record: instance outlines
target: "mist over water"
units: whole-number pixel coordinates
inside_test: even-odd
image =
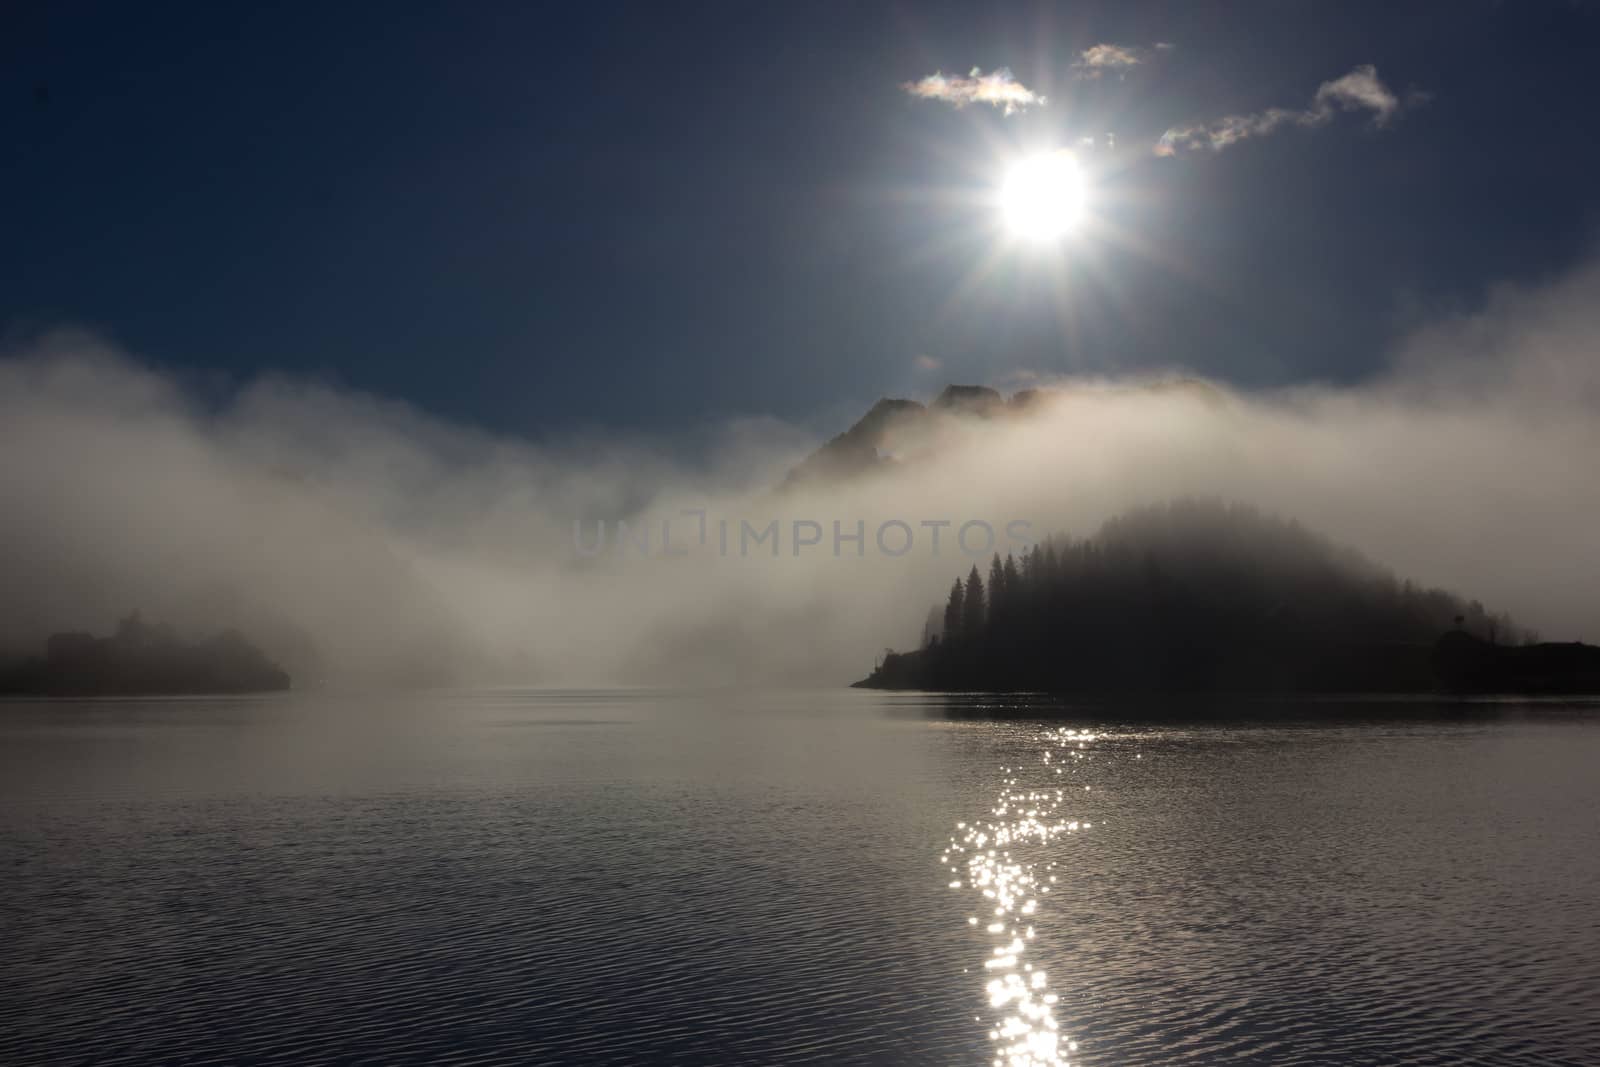
[[[1240,394],[1216,383],[1158,387],[1142,382],[1064,381],[1059,396],[1024,418],[951,421],[927,454],[845,484],[774,493],[784,476],[818,441],[798,428],[756,418],[724,427],[704,457],[681,462],[655,443],[592,436],[544,446],[442,422],[407,406],[324,385],[270,378],[217,394],[194,390],[83,334],[60,334],[13,348],[0,363],[0,532],[6,547],[0,570],[9,603],[0,649],[29,652],[52,629],[103,630],[134,606],[196,632],[238,626],[306,684],[846,682],[864,674],[877,649],[915,644],[927,609],[973,561],[953,548],[951,533],[968,519],[1082,536],[1127,507],[1187,495],[1228,497],[1292,517],[1412,579],[1472,596],[1557,640],[1600,636],[1600,603],[1590,577],[1600,571],[1600,487],[1591,470],[1600,446],[1600,363],[1592,355],[1600,272],[1590,268],[1541,289],[1494,293],[1482,310],[1423,329],[1396,353],[1391,374],[1365,385]],[[626,519],[658,541],[663,518],[679,540],[693,531],[687,508],[733,523],[779,521],[780,545],[718,553],[714,541],[681,559],[615,549],[587,559],[574,549],[574,525]],[[902,557],[878,552],[873,533],[889,520],[905,522],[918,538]],[[833,551],[832,522],[865,529],[865,552]],[[794,554],[794,521],[817,522],[822,544]],[[923,521],[952,521],[935,558]]]
[[[1088,2],[892,4],[165,5],[13,2],[0,16],[0,668],[0,1067],[345,1067],[1600,1067],[1600,137],[1600,0],[1459,4]]]

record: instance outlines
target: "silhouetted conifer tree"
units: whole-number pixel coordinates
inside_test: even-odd
[[[988,619],[991,625],[998,624],[1007,609],[1008,593],[1002,563],[997,553],[993,557],[989,572],[988,595],[989,604]]]
[[[975,640],[981,636],[986,620],[986,609],[987,603],[984,584],[975,564],[971,569],[965,586],[962,616],[962,628],[964,636]]]
[[[961,579],[957,578],[952,586],[944,613],[944,642],[947,647],[960,636],[963,620],[964,592]]]

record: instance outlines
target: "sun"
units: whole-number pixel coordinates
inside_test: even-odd
[[[1016,162],[1006,173],[999,192],[999,205],[1006,227],[1013,235],[1029,241],[1044,242],[1057,240],[1076,229],[1084,213],[1088,192],[1082,171],[1071,152],[1061,150],[1029,157]]]

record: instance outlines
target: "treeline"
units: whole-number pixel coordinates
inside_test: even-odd
[[[236,631],[227,631],[195,643],[183,642],[169,624],[146,622],[137,611],[120,621],[116,632],[107,638],[77,631],[50,635],[45,654],[0,671],[0,694],[66,695],[215,694],[282,690],[290,687],[290,676]]]
[[[1417,587],[1291,522],[1234,503],[1188,500],[1134,511],[1109,522],[1091,539],[1052,538],[1020,556],[994,557],[985,574],[976,567],[953,583],[944,606],[930,613],[921,651],[888,655],[865,685],[943,690],[1327,690],[1416,690],[1432,688],[1431,649],[1442,633],[1460,627],[1491,642],[1517,644],[1535,640],[1507,617],[1438,589]]]

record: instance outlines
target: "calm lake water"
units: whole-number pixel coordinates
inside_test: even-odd
[[[863,693],[706,694],[499,692],[392,698],[313,696],[253,699],[0,704],[0,1062],[365,1062],[987,1064],[1014,1052],[1020,1062],[1081,1064],[1600,1064],[1600,712],[1592,705],[1299,705],[1275,721],[1244,705],[1213,725],[1115,724],[1104,710]]]

